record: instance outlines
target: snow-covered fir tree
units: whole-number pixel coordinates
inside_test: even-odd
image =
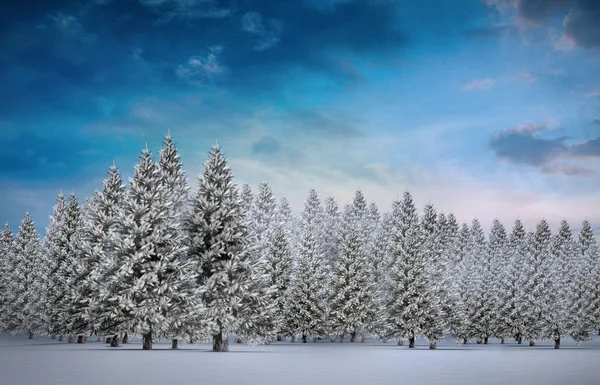
[[[546,220],[541,220],[538,224],[534,233],[529,237],[525,263],[523,267],[525,271],[526,278],[523,290],[524,293],[522,311],[524,318],[525,336],[529,341],[530,346],[534,346],[536,341],[545,337],[544,324],[544,313],[548,311],[549,305],[549,278],[547,268],[545,261],[551,258],[551,244],[552,236],[550,228]]]
[[[182,266],[181,255],[186,249],[181,242],[183,237],[179,229],[180,223],[174,219],[170,209],[172,205],[167,199],[160,182],[161,174],[149,151],[145,149],[141,155],[122,208],[117,215],[115,233],[113,275],[106,277],[110,282],[102,288],[101,302],[113,311],[109,313],[104,313],[99,317],[100,325],[109,330],[119,329],[143,336],[143,350],[152,349],[153,338],[168,336],[171,330],[170,315],[175,311],[174,306],[186,306],[188,299],[185,291],[186,271]]]
[[[451,281],[449,286],[449,295],[452,308],[449,319],[450,329],[456,341],[466,344],[471,337],[468,308],[469,297],[471,293],[472,283],[470,279],[471,271],[471,262],[468,257],[471,237],[471,232],[467,223],[463,223],[457,236],[456,243],[453,248],[451,258],[453,257],[454,269]]]
[[[484,231],[478,219],[474,219],[471,223],[469,249],[467,256],[469,271],[468,278],[470,282],[471,288],[467,298],[467,307],[469,323],[469,332],[470,338],[476,338],[477,343],[487,343],[488,339],[493,333],[492,324],[493,298],[490,292],[489,272],[490,261],[489,250]]]
[[[526,232],[521,220],[517,219],[514,224],[506,246],[506,266],[501,271],[500,280],[500,289],[502,294],[499,312],[500,325],[499,336],[504,339],[513,338],[521,345],[525,333],[522,309],[524,294],[523,289],[527,278],[526,272],[523,268],[526,259],[527,247],[527,243]]]
[[[325,199],[324,204],[323,231],[323,240],[324,268],[329,280],[331,278],[334,267],[339,255],[340,231],[340,213],[338,204],[333,196],[330,196]]]
[[[12,250],[14,238],[10,226],[6,223],[0,236],[0,330],[5,330],[5,317],[7,313],[8,293],[9,284],[12,278],[12,274],[9,267],[12,266]]]
[[[45,289],[44,284],[47,274],[48,267],[43,257],[40,241],[35,225],[29,213],[27,212],[20,226],[14,241],[9,261],[11,262],[8,267],[11,273],[6,292],[7,300],[4,319],[7,330],[14,334],[27,333],[30,339],[36,334],[43,332],[45,326],[43,319],[45,296]]]
[[[550,258],[545,260],[545,269],[548,273],[549,284],[548,301],[549,306],[544,314],[544,328],[548,337],[555,341],[555,349],[559,349],[561,345],[561,338],[570,335],[569,322],[569,316],[570,306],[573,296],[574,283],[572,274],[574,265],[574,259],[576,255],[576,250],[570,226],[566,220],[562,220],[560,224],[558,232],[553,237],[552,241]]]
[[[494,219],[488,239],[488,262],[485,266],[485,271],[483,272],[487,286],[487,295],[489,299],[489,308],[490,336],[501,339],[501,343],[504,343],[504,335],[503,331],[505,326],[500,317],[500,311],[504,298],[504,294],[502,280],[506,265],[508,236],[505,227],[498,219]]]
[[[287,329],[288,333],[293,339],[297,336],[301,336],[304,343],[308,337],[319,338],[325,334],[326,310],[326,279],[323,260],[322,229],[323,213],[321,204],[316,191],[311,188],[302,213],[300,241],[298,248],[298,260],[293,273],[294,279],[290,291],[288,305],[286,312]]]
[[[110,280],[109,269],[113,260],[113,238],[116,225],[116,218],[124,200],[126,189],[117,167],[113,164],[109,169],[101,191],[96,191],[90,201],[89,206],[84,212],[81,235],[80,260],[77,272],[77,284],[74,291],[71,323],[74,332],[80,334],[93,332],[97,333],[101,327],[96,320],[102,312],[112,313],[113,308],[105,308],[99,300],[102,288],[106,282]],[[118,341],[115,337],[112,343],[114,347]]]
[[[163,147],[160,152],[158,165],[160,176],[161,190],[165,195],[164,199],[168,202],[170,220],[178,222],[176,238],[180,244],[176,246],[180,251],[178,257],[182,264],[181,269],[186,269],[187,249],[188,241],[183,220],[187,219],[189,204],[189,188],[181,159],[171,135],[168,133],[163,142]],[[172,342],[172,347],[177,348],[179,339],[189,335],[190,323],[195,318],[193,309],[189,309],[186,303],[173,304],[169,313],[167,322],[171,325],[169,334],[173,337]],[[191,279],[186,283],[181,283],[181,290],[187,291],[187,295],[182,297],[186,302],[192,295]]]
[[[195,273],[198,292],[206,309],[204,315],[207,325],[207,331],[213,338],[213,351],[228,351],[228,334],[232,332],[241,332],[258,341],[270,339],[274,324],[273,307],[269,308],[270,293],[255,285],[254,279],[259,272],[256,264],[251,258],[252,249],[248,247],[249,230],[244,220],[241,200],[230,169],[220,147],[214,146],[206,163],[198,191],[192,202],[191,213],[187,226],[189,230],[190,242],[189,256]]]
[[[595,266],[598,262],[594,257],[594,246],[596,242],[589,221],[584,220],[580,229],[573,259],[574,266],[574,279],[573,297],[571,303],[570,316],[570,323],[571,335],[577,343],[591,340],[591,332],[593,328],[594,304],[594,297],[596,282],[594,282],[594,276]]]
[[[366,254],[366,246],[361,240],[360,233],[365,222],[359,215],[354,205],[346,206],[342,222],[339,247],[339,256],[335,262],[331,284],[328,313],[329,329],[332,334],[339,336],[341,343],[345,333],[349,333],[351,342],[355,342],[356,336],[360,333],[363,337],[362,342],[367,335],[374,335],[380,319],[379,303],[375,283],[372,279],[371,272]]]
[[[58,335],[69,335],[68,343],[74,342],[74,336],[70,328],[71,304],[71,292],[76,276],[75,267],[78,263],[81,229],[81,210],[75,194],[71,193],[63,215],[57,218],[58,232],[55,244],[50,246],[55,248],[52,262],[53,266],[50,275],[50,281],[49,311],[51,334]],[[60,197],[57,206],[61,204]],[[60,211],[60,205],[56,208]]]
[[[254,195],[251,188],[250,184],[243,184],[241,191],[241,199],[242,203],[241,208],[241,213],[249,219],[252,212],[253,207],[254,203]]]
[[[282,222],[275,225],[275,231],[271,236],[271,238],[266,256],[266,273],[269,278],[269,282],[273,289],[271,296],[272,302],[276,305],[275,324],[275,328],[277,335],[277,339],[281,340],[283,335],[285,334],[286,316],[285,312],[288,295],[292,277],[292,257],[289,242]]]
[[[251,211],[251,226],[256,244],[256,257],[260,262],[265,261],[269,246],[269,242],[272,237],[275,227],[277,203],[271,188],[267,182],[260,182]]]
[[[438,287],[443,317],[447,320],[446,325],[446,329],[451,327],[450,321],[453,309],[451,292],[453,280],[456,275],[456,268],[457,264],[454,256],[457,243],[457,239],[459,230],[458,223],[455,216],[451,213],[447,215],[439,212],[437,220],[437,228],[436,230],[439,235],[438,241],[440,246],[440,267],[438,270],[439,278]]]
[[[422,255],[422,244],[424,240],[417,212],[410,192],[405,192],[401,202],[395,202],[392,206],[392,215],[396,223],[393,228],[390,241],[391,265],[388,283],[387,314],[385,327],[387,336],[391,338],[396,338],[401,345],[404,338],[408,338],[410,348],[415,348],[415,339],[422,331],[422,327],[425,321],[425,315],[423,305],[426,300],[426,273]]]

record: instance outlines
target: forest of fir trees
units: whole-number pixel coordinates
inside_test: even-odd
[[[432,350],[448,333],[459,343],[515,340],[519,343],[551,340],[558,349],[562,338],[572,337],[577,343],[587,341],[600,329],[600,252],[590,223],[585,219],[578,234],[574,234],[565,219],[553,235],[546,219],[529,232],[518,218],[509,229],[496,219],[487,235],[477,219],[461,224],[452,213],[440,213],[429,203],[419,212],[409,191],[392,203],[390,212],[381,213],[375,203],[368,203],[361,191],[356,192],[352,203],[340,208],[334,197],[320,198],[315,190],[310,190],[300,217],[294,216],[287,198],[277,199],[266,181],[254,191],[247,184],[238,189],[220,146],[213,146],[195,190],[191,190],[171,135],[166,136],[157,162],[147,148],[142,153],[127,186],[115,165],[111,166],[100,190],[81,203],[74,194],[58,195],[44,238],[40,239],[31,216],[27,212],[15,236],[7,224],[0,235],[0,329],[14,334],[45,335],[72,343],[84,343],[88,337],[103,338],[113,347],[128,342],[129,336],[141,336],[143,350],[152,349],[153,341],[169,339],[176,349],[180,340],[192,343],[212,340],[214,351],[228,351],[229,334],[253,344],[285,340],[355,342],[373,338],[415,348],[415,338],[426,337]]]

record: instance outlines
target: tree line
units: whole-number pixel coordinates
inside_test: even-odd
[[[247,183],[239,189],[219,145],[212,147],[194,193],[190,189],[179,154],[171,136],[167,134],[157,162],[147,148],[143,150],[127,187],[115,165],[111,166],[101,188],[81,204],[73,192],[68,199],[60,192],[42,241],[28,212],[14,237],[8,224],[0,235],[0,328],[9,332],[40,335],[81,343],[90,335],[105,336],[112,347],[127,342],[129,335],[141,335],[143,350],[149,350],[156,339],[170,339],[175,349],[180,341],[213,341],[213,351],[228,351],[228,335],[235,334],[238,342],[269,343],[287,338],[304,342],[325,338],[342,343],[347,336],[351,342],[371,337],[413,347],[418,336],[426,337],[432,350],[449,333],[460,343],[488,343],[489,339],[528,341],[553,340],[556,349],[565,336],[584,343],[600,328],[600,251],[590,223],[585,220],[577,237],[564,219],[554,235],[545,219],[529,232],[518,218],[509,232],[499,220],[494,220],[488,235],[477,219],[460,224],[452,213],[439,213],[428,203],[419,214],[409,191],[392,203],[390,212],[380,213],[376,203],[368,203],[361,191],[357,191],[351,204],[340,207],[333,196],[322,200],[315,190],[310,190],[301,215],[295,217],[286,198],[276,199],[268,183],[260,183],[255,193]]]

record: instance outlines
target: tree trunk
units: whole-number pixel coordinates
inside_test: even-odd
[[[106,337],[106,344],[110,344],[112,341],[112,337]]]
[[[228,336],[223,334],[222,330],[217,334],[213,335],[213,352],[229,352]]]
[[[83,337],[84,337],[83,335],[79,335],[77,338],[77,343],[79,344],[83,343]]]
[[[382,339],[383,344],[384,343],[387,343],[388,342],[387,338],[386,338]]]
[[[302,335],[302,343],[307,343],[307,337],[306,335]]]
[[[294,335],[292,336],[291,337],[291,343],[295,343],[296,341],[296,336]]]
[[[68,337],[68,341],[69,345],[70,343],[74,343],[75,342],[74,335],[69,335]]]
[[[113,347],[119,347],[119,336],[117,335],[115,335],[110,338],[110,346]]]
[[[366,342],[366,338],[365,335],[361,335],[361,343],[365,343]]]
[[[398,339],[397,344],[399,346],[404,346],[404,340],[402,339]]]
[[[499,343],[504,344],[505,344],[505,339],[503,338],[501,338],[501,342]]]
[[[54,339],[52,340],[56,339],[56,335],[51,335],[51,339]]]
[[[89,336],[85,335],[83,337],[83,343],[86,343],[88,339],[88,337]]]
[[[34,334],[30,331],[29,333],[28,331],[28,339],[33,339]]]
[[[554,340],[555,341],[554,348],[556,349],[560,349],[561,340],[560,337],[559,337]]]
[[[463,338],[463,344],[467,344],[468,343],[468,339],[467,338]]]
[[[278,335],[276,340],[278,341],[282,341],[283,340],[281,335]]]
[[[343,333],[339,335],[339,343],[343,343],[344,339],[344,335]]]
[[[145,334],[142,337],[143,341],[143,350],[152,350],[153,341],[152,338],[152,333],[150,330],[149,332]]]
[[[487,335],[484,339],[484,344],[488,344],[488,338]]]
[[[125,332],[122,339],[122,343],[124,344],[128,344],[128,334],[129,333]]]
[[[320,339],[317,337],[313,337],[312,341],[314,342],[312,343],[315,343]]]
[[[354,330],[352,333],[351,331],[350,338],[350,342],[353,343],[356,341],[356,333]]]
[[[172,339],[172,349],[178,349],[178,339]]]
[[[515,337],[516,340],[518,344],[522,344],[522,335],[519,333],[517,333]]]
[[[409,338],[409,348],[415,348],[415,337],[413,336]]]
[[[529,346],[535,346],[535,341],[532,339],[530,339],[529,342]]]
[[[236,339],[236,343],[240,344],[243,343],[243,337],[239,336],[237,336]]]
[[[477,342],[475,343],[480,344],[482,343],[482,339],[483,338],[479,337],[477,338]]]
[[[101,337],[99,335],[97,338],[97,342],[100,342],[101,341]]]
[[[436,341],[430,341],[429,345],[429,349],[432,350],[433,350],[437,349],[437,345]]]
[[[61,342],[65,339],[64,338],[63,335],[60,335],[58,341]]]

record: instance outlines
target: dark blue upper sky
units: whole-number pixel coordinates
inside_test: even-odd
[[[576,228],[585,216],[600,225],[600,0],[308,0],[280,1],[161,0],[5,1],[0,17],[0,178],[0,218],[8,220],[15,231],[25,211],[29,209],[41,231],[45,226],[57,193],[75,191],[79,197],[90,196],[114,160],[126,176],[130,176],[140,150],[147,144],[156,154],[169,128],[178,145],[193,186],[211,145],[218,137],[240,183],[269,181],[278,195],[288,196],[296,210],[300,208],[309,188],[316,188],[323,197],[332,194],[345,204],[359,187],[385,211],[392,200],[409,188],[420,206],[429,200],[441,210],[455,212],[462,222],[477,217],[487,226],[496,215],[509,224],[518,216],[531,225],[544,216],[555,226],[565,216]]]

